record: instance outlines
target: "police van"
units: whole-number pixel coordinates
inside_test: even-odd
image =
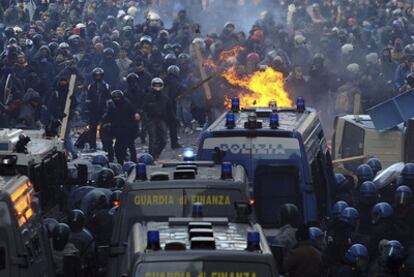
[[[398,124],[393,128],[379,131],[376,129],[373,121],[369,115],[347,115],[335,118],[335,124],[334,126],[335,132],[332,145],[334,159],[342,159],[352,157],[364,156],[368,158],[374,156],[381,160],[383,167],[387,167],[391,165],[402,161],[409,162],[414,160],[414,149],[412,141],[414,137],[414,120],[407,121],[406,124]],[[354,171],[362,160],[350,162],[344,163],[344,167],[350,171]]]
[[[161,222],[135,223],[128,237],[126,248],[126,259],[110,271],[107,276],[156,277],[166,276],[183,277],[224,277],[232,276],[255,277],[264,276],[269,277],[278,276],[274,258],[260,226],[256,224],[242,223],[230,223],[227,218],[213,218],[202,217],[198,218],[171,218],[167,221]]]
[[[35,191],[40,193],[40,199],[43,209],[48,205],[53,205],[60,185],[63,185],[67,175],[67,165],[66,156],[64,151],[63,142],[57,138],[44,139],[41,131],[35,131],[16,129],[0,129],[0,158],[14,156],[14,165],[19,173],[28,176],[32,183]]]
[[[146,166],[142,164],[138,164],[128,177],[127,184],[124,188],[121,196],[120,203],[115,219],[111,247],[119,253],[113,258],[121,263],[126,250],[121,246],[128,240],[128,236],[135,223],[154,221],[165,221],[172,217],[192,217],[194,205],[202,205],[204,216],[225,217],[232,221],[248,215],[244,214],[249,208],[249,193],[247,177],[243,167],[224,162],[220,167],[212,162],[188,161],[171,161],[153,166]]]
[[[298,98],[297,108],[278,108],[274,106],[263,108],[247,108],[240,111],[238,98],[232,100],[232,110],[224,114],[200,135],[197,160],[213,160],[217,162],[226,161],[242,165],[247,171],[250,186],[253,190],[255,203],[255,213],[260,224],[264,227],[273,227],[276,223],[276,215],[280,206],[285,203],[292,203],[298,206],[303,213],[303,221],[308,222],[317,220],[328,214],[333,203],[334,176],[331,159],[321,124],[316,111],[310,108],[305,108],[304,98]]]
[[[10,164],[14,162],[4,157],[1,160],[0,196],[0,276],[26,277],[37,276],[55,276],[52,257],[48,239],[45,233],[40,215],[38,211],[38,201],[34,194],[34,188],[32,184],[26,176],[13,174]]]

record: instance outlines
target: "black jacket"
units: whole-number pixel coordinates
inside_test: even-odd
[[[138,125],[134,117],[135,113],[135,109],[129,100],[125,98],[116,103],[112,100],[108,102],[107,111],[105,114],[104,121],[111,124],[111,130],[112,134],[116,137],[127,136],[135,137],[137,133],[137,129]]]
[[[95,82],[88,86],[86,101],[86,112],[88,115],[90,121],[99,121],[102,117],[106,109],[108,100],[110,100],[110,90],[109,86],[106,82],[102,81],[100,82]]]
[[[172,103],[170,99],[162,92],[151,92],[145,97],[144,101],[144,105],[143,107],[145,116],[150,120],[162,120],[168,123],[175,119],[175,115]]]

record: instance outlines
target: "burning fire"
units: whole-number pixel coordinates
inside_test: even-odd
[[[220,54],[220,61],[222,62],[226,62],[230,59],[237,58],[240,53],[245,50],[243,47],[239,46],[236,46],[232,48],[231,49],[226,51],[222,51]]]
[[[237,59],[241,52],[245,50],[242,46],[237,46],[231,49],[220,53],[219,61],[216,62],[212,59],[208,59],[204,60],[203,65],[217,72],[221,72],[221,76],[225,78],[228,83],[237,89],[237,96],[240,100],[240,107],[243,108],[256,106],[261,107],[268,107],[270,100],[275,100],[278,107],[292,107],[292,101],[284,88],[285,80],[283,74],[268,66],[264,71],[256,71],[249,75],[240,76],[237,70]],[[230,107],[231,103],[230,96],[227,95],[225,101],[226,106]]]
[[[282,73],[277,71],[270,67],[267,67],[265,71],[257,71],[250,75],[239,77],[235,66],[231,67],[221,75],[226,79],[229,84],[245,90],[238,93],[238,97],[240,98],[240,107],[250,107],[255,106],[268,107],[270,100],[276,100],[278,107],[291,107],[293,103],[292,102],[284,88],[285,81]]]

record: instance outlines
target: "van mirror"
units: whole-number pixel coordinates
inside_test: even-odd
[[[1,246],[3,247],[0,247],[0,270],[4,270],[6,267],[6,251],[5,247]]]
[[[213,151],[212,157],[212,161],[213,160],[215,164],[221,164],[224,158],[226,153],[224,152],[226,151],[222,151],[219,147],[215,147]]]
[[[110,253],[110,246],[108,245],[104,245],[102,246],[98,246],[97,249],[97,260],[99,261],[106,262],[108,260]]]

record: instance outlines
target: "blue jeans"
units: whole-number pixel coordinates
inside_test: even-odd
[[[180,99],[177,103],[177,116],[179,121],[183,123],[184,127],[189,127],[190,129],[192,125],[191,123],[192,119],[191,106],[191,99],[185,98],[184,99]]]
[[[72,139],[72,121],[70,120],[68,120],[67,127],[67,131],[64,140],[64,145],[66,150],[71,153],[72,157],[75,158],[77,157],[77,150],[74,145]]]

